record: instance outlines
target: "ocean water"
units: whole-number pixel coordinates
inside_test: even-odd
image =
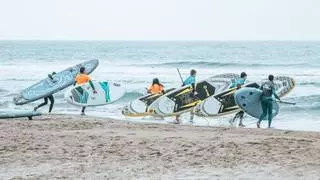
[[[151,82],[154,77],[158,77],[163,84],[168,88],[180,86],[180,79],[175,68],[180,68],[182,75],[187,77],[191,68],[198,70],[197,80],[205,79],[210,76],[222,73],[236,73],[247,72],[249,81],[258,81],[266,77],[270,74],[291,76],[296,80],[296,88],[283,99],[288,101],[297,102],[295,106],[281,104],[280,114],[274,119],[273,126],[280,129],[305,130],[320,131],[320,42],[200,42],[195,41],[177,42],[146,42],[104,41],[0,41],[0,109],[31,109],[42,102],[41,100],[22,106],[15,106],[12,102],[13,96],[21,90],[46,77],[48,73],[54,71],[58,72],[68,67],[89,59],[100,59],[100,65],[91,75],[94,80],[110,80],[121,83],[126,87],[127,92],[123,98],[114,104],[98,107],[91,107],[86,110],[88,115],[108,117],[123,119],[121,108],[130,101],[146,93],[145,89]],[[66,104],[63,98],[64,90],[54,95],[56,102],[52,113],[65,113],[76,114],[80,112],[79,108]],[[196,117],[195,124],[200,125],[219,125],[224,126],[228,125],[228,120],[233,116],[226,116],[217,118],[204,118]],[[157,122],[164,123],[164,121],[150,119],[124,118],[129,120],[138,121]],[[243,122],[250,127],[255,127],[255,119],[248,117]],[[46,112],[49,107],[42,107],[41,111]],[[185,120],[186,124],[189,116],[184,116]]]

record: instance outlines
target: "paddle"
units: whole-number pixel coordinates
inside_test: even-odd
[[[276,102],[278,102],[284,104],[292,105],[296,105],[297,104],[293,102],[281,101],[282,100]]]
[[[183,79],[179,70],[179,68],[177,68],[178,73],[182,83],[183,85]]]

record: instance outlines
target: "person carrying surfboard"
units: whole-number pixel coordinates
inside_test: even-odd
[[[192,87],[192,94],[190,95],[196,95],[196,72],[197,74],[196,70],[192,69],[190,72],[190,76],[186,79],[183,82],[182,86],[191,85]],[[193,123],[194,114],[192,110],[190,113],[190,122]],[[176,115],[176,119],[175,119],[177,124],[180,124],[180,115]]]
[[[44,97],[44,102],[35,107],[34,106],[34,111],[37,111],[37,109],[48,104],[48,98],[50,102],[49,110],[48,113],[52,113],[51,112],[53,108],[54,102],[54,98],[52,94],[46,97]],[[48,76],[53,83],[57,82],[56,81],[54,78],[54,75],[57,73],[55,72],[50,73],[52,74],[48,74]]]
[[[231,84],[230,88],[235,88],[240,89],[242,85],[244,85],[246,81],[247,78],[247,74],[244,72],[243,71],[240,75],[240,78],[232,82],[232,86]],[[233,119],[229,120],[230,124],[233,124],[238,117],[239,119],[239,125],[240,127],[244,127],[243,123],[244,111],[243,112],[242,110],[237,113],[236,114]]]
[[[74,85],[79,85],[84,84],[89,82],[90,85],[93,90],[94,93],[97,93],[97,91],[96,91],[91,79],[90,76],[85,73],[85,67],[81,67],[80,69],[80,73],[76,76],[75,80]],[[81,115],[85,115],[85,111],[86,107],[82,107],[81,114]]]
[[[257,123],[257,128],[260,128],[260,124],[263,119],[268,115],[268,128],[271,128],[272,119],[273,101],[274,101],[273,96],[280,101],[280,99],[276,93],[275,90],[275,86],[273,80],[274,80],[274,76],[273,75],[269,75],[268,80],[270,80],[262,84],[260,88],[262,91],[261,100],[261,104],[263,112],[263,113],[260,117],[258,122]]]
[[[148,93],[155,94],[161,94],[159,93],[165,94],[164,87],[161,83],[160,83],[158,78],[154,78],[152,84],[147,90]]]

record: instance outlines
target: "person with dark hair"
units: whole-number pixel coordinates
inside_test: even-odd
[[[164,87],[160,82],[158,78],[154,78],[152,84],[147,90],[148,93],[154,94],[158,94],[162,93],[165,94]]]
[[[189,85],[191,85],[193,89],[193,93],[195,93],[196,88],[195,87],[196,81],[195,76],[196,78],[196,70],[192,69],[190,72],[190,76],[183,82],[182,86]]]
[[[260,124],[263,119],[268,115],[268,128],[271,128],[272,118],[273,101],[273,95],[276,99],[280,100],[280,99],[276,93],[275,90],[275,86],[273,80],[274,80],[274,76],[273,75],[269,75],[268,80],[270,80],[262,84],[260,88],[263,92],[262,93],[261,100],[261,104],[263,112],[263,113],[260,117],[258,122],[257,123],[257,128],[260,128]]]
[[[240,79],[237,80],[233,82],[230,88],[235,88],[240,89],[242,85],[244,85],[246,81],[247,77],[247,74],[244,72],[243,71],[240,75]],[[233,119],[229,120],[230,124],[233,124],[237,118],[241,119],[239,121],[239,125],[240,127],[244,127],[243,123],[244,111],[243,112],[242,110],[237,113],[236,114]]]
[[[190,72],[190,76],[186,79],[183,82],[182,86],[191,85],[192,87],[192,95],[196,95],[196,72],[197,74],[196,70],[192,69]],[[190,123],[193,123],[194,114],[192,110],[190,113]],[[180,115],[176,115],[176,119],[175,119],[177,124],[180,124]]]
[[[89,82],[90,85],[93,90],[94,93],[97,93],[97,91],[96,91],[91,79],[85,72],[85,67],[81,67],[80,69],[80,73],[76,76],[75,80],[74,85],[79,85],[84,84]],[[85,111],[86,107],[82,107],[81,114],[81,115],[85,115]]]
[[[48,98],[50,101],[49,111],[48,111],[50,114],[53,108],[54,102],[54,98],[52,94],[46,97],[44,97],[44,102],[35,107],[34,106],[34,111],[37,111],[37,109],[48,104]],[[50,73],[52,74],[48,74],[48,76],[53,83],[57,82],[54,79],[54,75],[57,73],[55,72]]]

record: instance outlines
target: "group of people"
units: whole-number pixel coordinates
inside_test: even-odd
[[[272,118],[273,101],[274,101],[273,97],[274,97],[280,101],[280,99],[276,93],[275,90],[275,86],[273,82],[274,78],[273,74],[268,76],[268,81],[264,83],[260,86],[261,91],[262,89],[261,103],[263,114],[262,114],[257,122],[257,128],[260,128],[260,123],[261,125],[262,120],[268,116],[268,128],[271,128]],[[155,94],[161,93],[163,94],[165,93],[164,86],[160,83],[158,78],[154,78],[153,81],[152,85],[148,88],[148,93]],[[182,86],[191,85],[192,89],[193,89],[192,93],[196,96],[196,70],[192,69],[190,72],[190,76],[186,79],[183,82]],[[240,89],[246,82],[247,78],[247,74],[243,71],[240,75],[240,78],[232,82],[230,88],[235,88]],[[239,125],[240,127],[244,127],[243,120],[244,115],[244,111],[240,110],[239,112],[235,114],[234,118],[231,119],[230,122],[232,125],[238,118],[239,120]],[[190,113],[190,122],[192,123],[193,122],[194,114],[192,110]],[[179,124],[180,122],[180,115],[176,115],[175,123]]]
[[[89,75],[85,73],[85,67],[81,67],[80,70],[80,72],[76,77],[73,85],[81,85],[87,83],[89,83],[91,87],[92,88],[94,93],[97,93],[91,79]],[[50,100],[49,112],[50,114],[53,108],[54,103],[54,99],[53,95],[50,95],[44,98],[44,102],[35,107],[34,110],[35,111],[39,108],[48,104],[48,100]],[[54,76],[56,73],[54,72],[48,75],[48,76],[53,82],[54,80]],[[81,111],[81,115],[85,115],[85,111],[86,107],[82,107]]]
[[[261,98],[261,105],[263,110],[263,114],[260,117],[257,123],[257,128],[260,128],[261,121],[268,115],[268,128],[270,128],[272,123],[273,95],[276,99],[280,100],[280,99],[275,92],[275,86],[273,82],[274,78],[273,74],[268,76],[269,81],[262,84],[260,88],[263,92]],[[85,72],[85,68],[81,66],[80,72],[76,77],[73,85],[79,85],[89,83],[94,93],[97,93],[93,84],[90,77]],[[166,93],[164,87],[160,82],[158,78],[154,78],[152,83],[147,90],[147,92],[153,94],[157,94],[161,93],[164,94]],[[183,81],[182,86],[191,85],[192,89],[192,94],[196,96],[196,74],[197,74],[196,70],[192,69],[188,78]],[[244,71],[240,74],[240,78],[232,82],[230,88],[235,88],[239,89],[246,83],[247,75]],[[48,99],[50,102],[49,113],[51,113],[54,103],[54,98],[52,94],[44,98],[44,102],[34,108],[34,112],[39,108],[48,104]],[[229,122],[233,124],[239,118],[239,126],[243,127],[244,125],[243,123],[244,111],[240,110]],[[176,115],[175,123],[179,124],[181,120],[180,119],[180,115]],[[190,118],[190,122],[193,123],[194,114],[191,110]],[[47,76],[54,81],[55,72]],[[81,111],[81,115],[85,115],[85,111],[86,107],[82,107]]]

